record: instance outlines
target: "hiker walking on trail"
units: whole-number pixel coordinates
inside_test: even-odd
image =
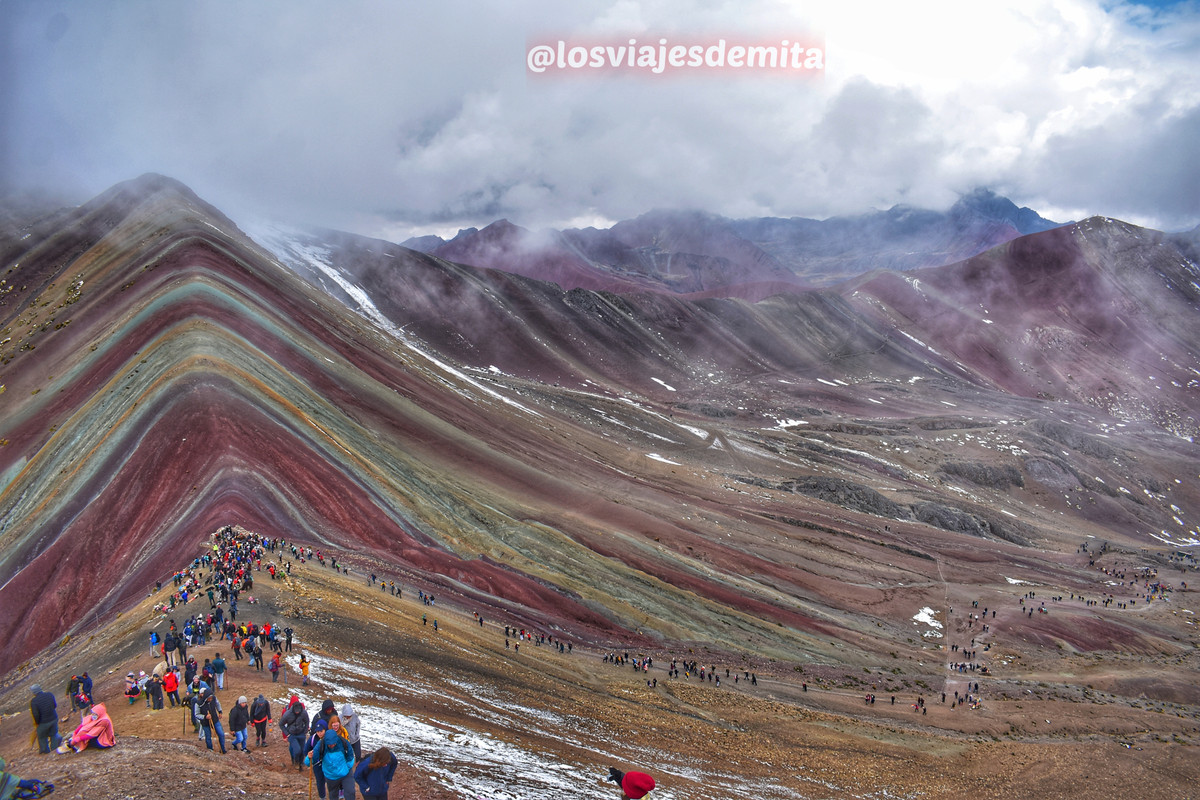
[[[178,642],[174,633],[169,630],[163,639],[162,648],[164,659],[169,666],[175,666],[177,662],[177,656]]]
[[[255,727],[256,743],[257,747],[267,747],[266,725],[272,719],[270,704],[261,692],[250,707],[250,717]]]
[[[207,749],[212,750],[212,734],[215,729],[218,737],[221,753],[226,754],[225,736],[223,727],[220,718],[220,707],[210,688],[202,687],[198,712],[206,743]]]
[[[250,716],[247,698],[241,695],[229,715],[229,721],[230,729],[233,734],[233,741],[232,746],[234,750],[240,750],[244,752],[250,752],[247,746],[247,734],[246,730],[249,724]]]
[[[318,719],[313,724],[313,729],[306,742],[305,749],[304,763],[311,767],[312,781],[317,787],[319,800],[325,800],[326,794],[326,783],[323,772],[320,758],[315,752],[316,747],[320,744],[327,731],[327,726],[324,720]],[[336,790],[334,799],[336,800]]]
[[[388,788],[397,768],[397,760],[394,754],[386,747],[380,747],[367,759],[362,759],[354,772],[354,778],[364,800],[387,800]]]
[[[333,700],[326,698],[323,702],[320,710],[313,719],[313,722],[308,732],[313,733],[316,729],[316,722],[321,721],[325,722],[327,727],[329,722],[335,715],[335,706]]]
[[[340,715],[342,726],[346,733],[346,737],[350,743],[354,752],[355,762],[360,761],[362,758],[360,735],[360,718],[355,712],[351,704],[348,702],[342,706]]]
[[[345,800],[355,800],[355,782],[352,774],[355,763],[354,752],[346,736],[346,731],[336,715],[329,719],[328,729],[313,750],[313,759],[314,767],[319,763],[324,777],[326,792],[330,800],[336,800],[340,789]]]
[[[303,769],[302,761],[305,754],[305,738],[308,733],[310,718],[304,706],[297,696],[293,695],[289,700],[289,704],[280,721],[280,727],[288,741],[293,766],[299,770]]]

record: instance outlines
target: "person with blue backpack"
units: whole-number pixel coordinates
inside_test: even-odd
[[[355,784],[353,773],[355,762],[353,749],[347,737],[347,733],[338,716],[334,715],[328,720],[328,729],[315,745],[312,752],[312,760],[314,767],[319,764],[325,782],[326,796],[331,799],[338,797],[339,789],[343,794],[344,800],[355,800]]]

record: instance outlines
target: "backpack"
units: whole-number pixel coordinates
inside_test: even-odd
[[[337,737],[340,741],[338,748],[330,748],[325,745],[324,739],[322,739],[322,756],[321,760],[322,772],[327,779],[338,780],[350,773],[351,764],[345,752],[346,746],[338,734],[328,733]]]

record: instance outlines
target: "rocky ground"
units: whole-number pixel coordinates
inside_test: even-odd
[[[1110,651],[1039,660],[1040,646],[1020,647],[1021,636],[1006,636],[992,676],[980,677],[982,707],[953,706],[953,691],[966,691],[967,678],[945,669],[956,653],[931,647],[927,664],[898,658],[893,669],[848,668],[843,664],[755,663],[696,644],[651,652],[655,666],[645,674],[603,662],[603,651],[581,645],[564,654],[547,645],[505,646],[505,620],[446,602],[421,603],[410,585],[399,599],[370,585],[369,571],[388,577],[381,564],[352,563],[348,575],[311,563],[297,564],[286,581],[259,580],[241,617],[259,621],[285,621],[298,631],[288,687],[234,660],[221,700],[227,711],[240,694],[272,697],[276,720],[286,694],[299,689],[313,711],[325,697],[354,704],[362,717],[365,749],[388,744],[401,760],[392,796],[420,800],[619,796],[603,779],[610,765],[648,770],[659,778],[658,798],[790,798],[1109,797],[1132,791],[1143,797],[1198,797],[1200,716],[1194,695],[1195,663],[1178,651],[1118,657]],[[149,596],[141,606],[92,634],[74,638],[4,681],[0,749],[17,775],[51,780],[63,798],[306,797],[309,776],[290,770],[285,745],[277,733],[267,748],[225,755],[205,749],[179,710],[154,711],[120,697],[123,674],[152,668],[147,632],[165,627]],[[73,672],[87,669],[96,680],[96,697],[107,702],[118,734],[116,748],[73,755],[37,755],[31,745],[27,686],[36,681],[54,689],[64,707],[62,689]],[[988,634],[1031,620],[1020,609],[1028,588],[1012,584],[1011,597],[990,599],[998,613]],[[666,677],[672,655],[716,666],[723,683]],[[952,597],[933,614],[951,637],[968,628],[971,600]],[[1184,624],[1187,593],[1145,611],[1155,625]],[[297,688],[296,657],[301,649],[313,656],[312,686]],[[1085,606],[1065,600],[1044,616],[1083,620]],[[200,661],[226,648],[211,644],[191,650]],[[175,613],[208,610],[203,600]],[[758,685],[733,677],[752,670]],[[912,710],[919,696],[926,701],[926,714]]]

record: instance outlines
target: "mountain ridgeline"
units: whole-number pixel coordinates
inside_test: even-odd
[[[0,234],[0,606],[0,670],[8,670],[69,634],[112,618],[215,529],[229,523],[383,565],[461,605],[504,611],[586,644],[696,642],[783,659],[868,662],[912,645],[909,619],[947,572],[966,582],[992,580],[1019,563],[1024,575],[1067,580],[1072,573],[1056,556],[1091,536],[1167,558],[1173,547],[1199,538],[1196,456],[1200,280],[1187,240],[1100,217],[1052,229],[1025,209],[1004,225],[959,207],[946,218],[908,220],[898,212],[827,228],[826,244],[799,254],[809,220],[736,223],[700,216],[648,215],[605,232],[569,230],[533,244],[512,226],[498,224],[422,251],[334,232],[250,235],[175,180],[144,175],[73,209],[27,216],[10,209]],[[942,230],[942,258],[992,242],[967,259],[907,272],[862,268],[911,266],[879,249],[853,246],[865,224],[881,243]],[[1079,648],[1130,640],[1128,629],[1093,625]],[[815,276],[853,275],[814,290]],[[806,257],[816,273],[794,269]]]
[[[966,195],[945,213],[902,206],[862,215],[818,220],[802,218],[759,218],[734,220],[699,212],[654,211],[604,230],[592,228],[534,232],[501,220],[480,230],[465,229],[448,242],[432,235],[409,239],[405,245],[449,260],[554,281],[565,289],[582,288],[623,292],[643,290],[760,300],[779,291],[830,284],[876,269],[911,269],[955,263],[1022,235],[1044,231],[1058,225],[982,188]]]

